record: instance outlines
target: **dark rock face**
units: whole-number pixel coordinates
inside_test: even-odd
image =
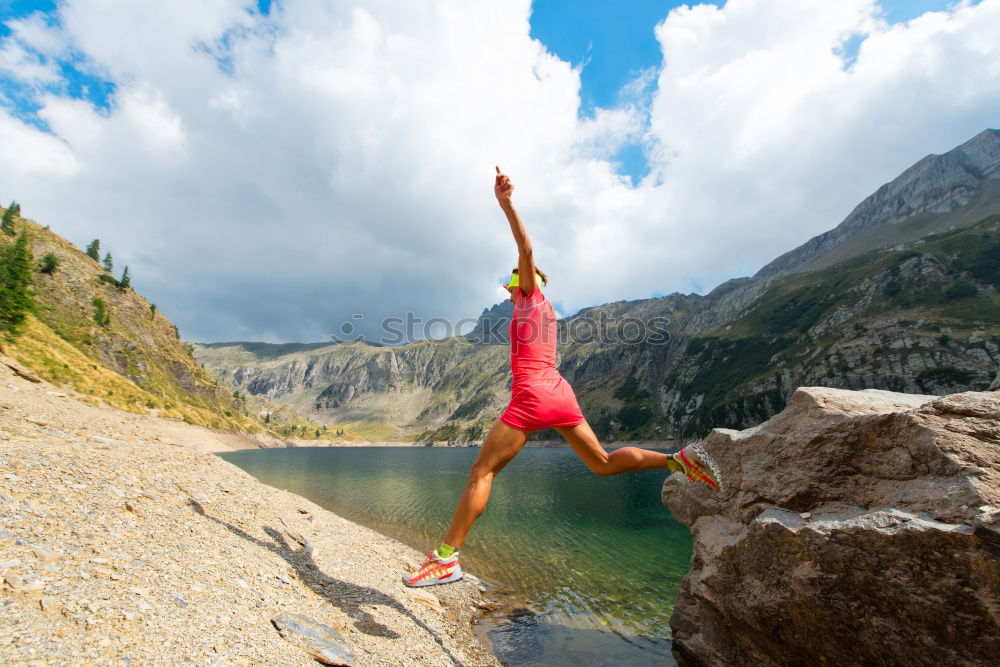
[[[783,412],[757,427],[742,431],[716,430],[702,444],[720,467],[724,489],[719,495],[672,475],[664,484],[663,503],[691,530],[696,544],[690,574],[685,578],[671,622],[676,646],[694,662],[715,665],[902,664],[993,665],[1000,654],[1000,395],[989,392],[956,394],[940,398],[870,390],[858,392],[824,388],[798,389]]]
[[[505,345],[509,343],[509,328],[514,308],[513,303],[509,301],[504,301],[484,310],[480,316],[475,328],[465,337],[472,342],[487,344],[501,344]]]

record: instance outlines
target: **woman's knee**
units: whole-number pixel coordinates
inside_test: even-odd
[[[603,476],[614,475],[624,471],[632,469],[642,459],[639,448],[629,446],[617,449],[610,454],[605,454],[594,461],[589,467],[595,474]]]
[[[614,467],[608,455],[604,455],[604,456],[588,461],[587,465],[590,471],[595,474],[601,476],[606,476],[614,474]]]
[[[472,465],[469,472],[469,482],[473,483],[493,478],[499,470],[495,465],[479,462],[478,461]]]

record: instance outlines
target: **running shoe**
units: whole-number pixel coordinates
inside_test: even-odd
[[[462,579],[463,575],[457,553],[445,559],[439,558],[433,550],[427,556],[417,572],[409,575],[403,575],[402,582],[408,587],[416,587],[450,583]]]
[[[678,470],[687,477],[690,483],[702,482],[716,491],[720,491],[718,470],[715,463],[699,445],[695,444],[691,448],[695,457],[690,457],[685,453],[686,448],[679,451],[671,456]]]

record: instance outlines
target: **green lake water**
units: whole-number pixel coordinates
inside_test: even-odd
[[[524,603],[489,622],[488,635],[498,656],[507,665],[583,666],[624,665],[673,665],[668,622],[682,577],[688,570],[692,547],[690,535],[661,505],[660,490],[667,471],[646,471],[607,477],[592,475],[569,448],[525,448],[495,479],[489,504],[461,550],[463,568],[498,583]],[[426,552],[440,543],[479,448],[354,447],[350,448],[299,448],[238,451],[219,455],[265,483],[303,496],[339,515]]]

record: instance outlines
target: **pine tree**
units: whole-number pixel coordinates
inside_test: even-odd
[[[271,419],[269,413],[267,414],[265,414],[264,423],[266,424],[270,424]]]
[[[48,252],[42,258],[38,270],[44,274],[53,274],[59,265],[59,259],[53,252]]]
[[[10,236],[14,236],[16,232],[14,225],[14,218],[20,216],[20,206],[16,201],[12,201],[9,207],[4,212],[2,218],[0,221],[0,229],[6,234]]]
[[[86,254],[91,258],[96,261],[100,261],[100,239],[95,239],[86,247]]]
[[[119,289],[129,289],[131,285],[130,278],[128,270],[128,266],[126,265],[119,281]]]
[[[151,319],[154,318],[156,313],[157,307],[155,303],[151,303],[150,306],[151,315]]]
[[[23,231],[14,243],[4,247],[0,254],[0,331],[12,336],[17,335],[28,311],[32,309],[34,302],[30,289],[32,281],[32,269],[33,259],[28,244],[27,234]]]
[[[109,251],[105,256],[102,263],[105,270],[109,273],[113,271],[113,263],[111,255]]]

